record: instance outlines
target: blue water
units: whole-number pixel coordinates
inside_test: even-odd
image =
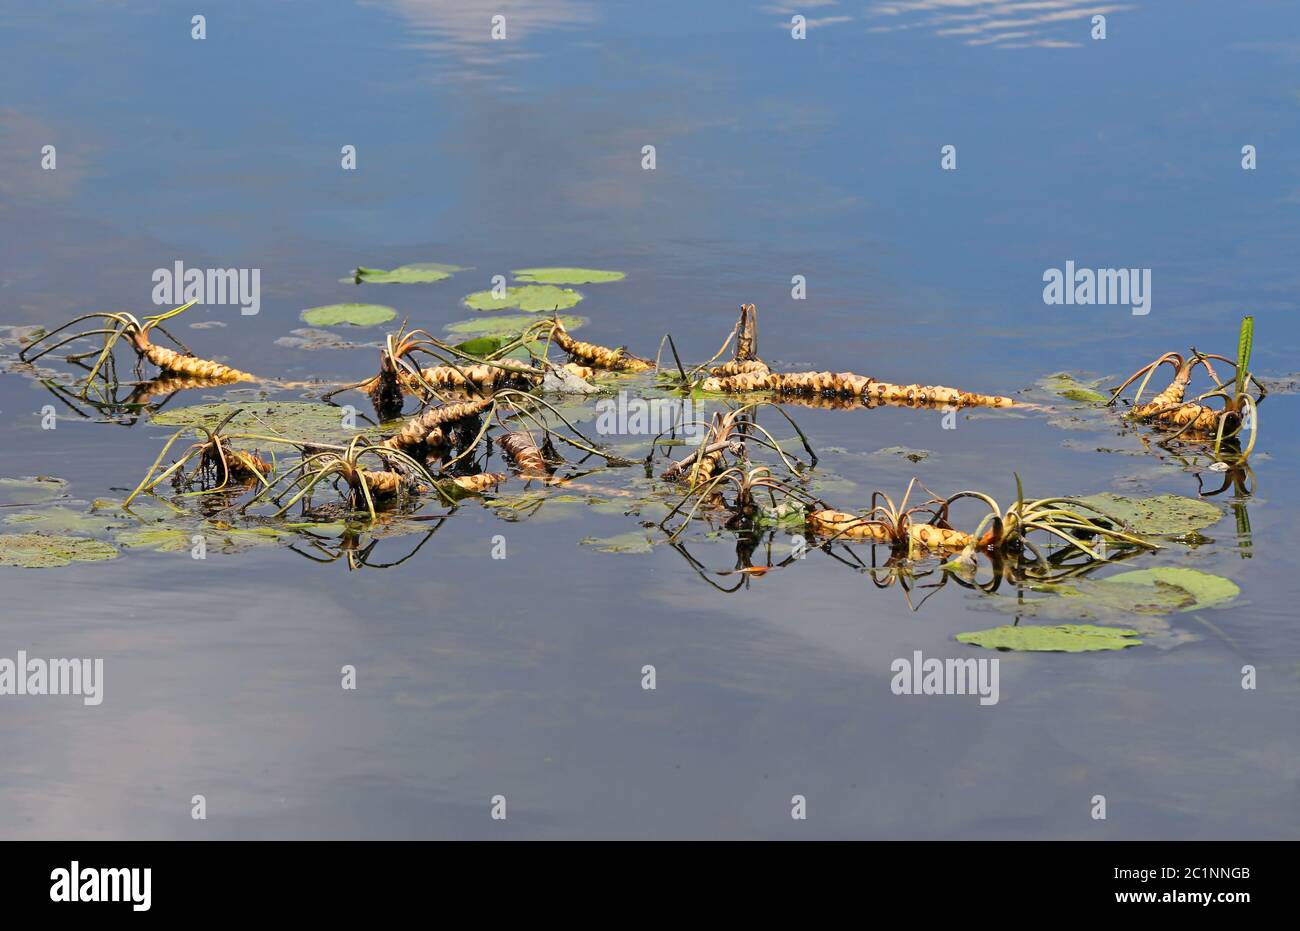
[[[1239,316],[1256,316],[1255,371],[1272,378],[1295,372],[1300,122],[1300,15],[1290,2],[1107,4],[1107,38],[1090,39],[1092,7],[1009,2],[774,4],[525,0],[485,3],[373,2],[209,6],[204,40],[191,39],[193,10],[174,4],[8,6],[0,15],[0,325],[52,324],[95,308],[151,313],[152,270],[174,264],[261,269],[261,313],[196,306],[180,334],[202,354],[292,382],[357,380],[375,372],[375,350],[307,351],[280,346],[303,308],[353,299],[388,304],[430,331],[475,315],[458,301],[518,267],[568,265],[626,270],[625,282],[585,287],[583,338],[652,355],[665,331],[692,361],[714,353],[743,301],[759,305],[762,355],[787,368],[826,368],[1010,394],[1062,369],[1121,377],[1167,349],[1234,353]],[[896,657],[981,655],[952,636],[1006,622],[980,595],[949,584],[915,613],[902,594],[819,554],[724,596],[666,544],[643,556],[600,553],[578,542],[637,530],[636,517],[557,504],[514,523],[479,505],[460,508],[410,561],[384,572],[310,563],[283,546],[190,561],[188,554],[130,552],[112,562],[38,571],[0,567],[0,655],[103,656],[106,699],[94,709],[69,698],[0,697],[0,837],[1294,837],[1300,824],[1300,642],[1295,623],[1296,400],[1276,391],[1262,406],[1247,560],[1229,508],[1201,547],[1174,546],[1132,566],[1185,565],[1232,578],[1243,592],[1230,606],[1171,616],[1161,638],[1118,654],[1001,654],[1001,701],[892,695],[890,664]],[[1195,477],[1118,430],[1070,429],[1045,416],[976,415],[948,431],[930,410],[796,410],[845,508],[863,507],[875,488],[898,494],[913,474],[943,492],[978,486],[1005,503],[1016,472],[1045,493],[1197,493]],[[17,371],[0,376],[0,476],[58,474],[76,502],[120,495],[138,481],[171,429],[143,422],[128,430],[65,414],[53,432],[37,428],[47,391]],[[1152,269],[1152,310],[1043,304],[1043,272],[1063,265]],[[385,268],[425,260],[468,268],[437,284],[358,287],[338,282],[356,265]],[[687,547],[713,569],[735,566],[735,541],[722,536]],[[892,445],[929,450],[923,463],[870,453]],[[793,12],[813,20],[802,42],[789,34]],[[343,664],[358,667],[358,689],[338,687]],[[381,541],[395,560],[419,538]],[[794,794],[809,800],[806,822],[789,817]],[[624,488],[630,474],[615,470],[592,481]],[[57,170],[41,169],[41,146],[57,147]],[[206,795],[208,819],[191,819],[193,795]],[[344,145],[356,146],[358,170],[341,170]],[[508,540],[508,559],[489,558],[494,535]],[[489,38],[496,12],[506,15],[506,40]],[[1242,146],[1256,146],[1258,169],[1242,170]],[[956,146],[957,170],[939,167],[944,145]],[[1245,664],[1258,668],[1258,689],[1240,687]],[[805,276],[807,300],[791,300],[792,276]],[[496,794],[509,800],[504,822],[489,815]],[[641,688],[643,665],[657,667],[657,689]],[[1097,794],[1108,799],[1104,822],[1089,816]]]

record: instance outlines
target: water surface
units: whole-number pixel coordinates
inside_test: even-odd
[[[196,307],[181,335],[200,352],[285,381],[351,381],[374,373],[375,350],[305,351],[279,345],[306,307],[349,300],[385,302],[430,331],[472,315],[458,301],[516,267],[578,265],[626,270],[625,282],[584,287],[585,338],[650,354],[667,330],[689,360],[713,353],[743,300],[759,305],[763,355],[786,368],[827,368],[1008,394],[1062,369],[1119,377],[1168,349],[1233,353],[1240,314],[1257,317],[1256,370],[1272,377],[1295,371],[1299,174],[1295,5],[1129,2],[1107,6],[1108,38],[1090,40],[1090,7],[1015,3],[715,4],[527,0],[493,4],[375,1],[212,10],[203,42],[190,39],[190,13],[169,4],[27,6],[0,16],[0,325],[53,324],[93,308],[153,312],[151,272],[172,265],[261,268],[262,311]],[[1206,542],[1141,558],[1133,566],[1184,565],[1233,578],[1243,593],[1231,606],[1176,615],[1152,642],[1116,654],[1001,654],[1001,702],[890,694],[895,657],[983,655],[952,637],[1008,621],[985,597],[950,583],[914,611],[903,593],[820,553],[723,594],[668,545],[638,556],[601,553],[579,541],[637,530],[638,516],[557,503],[513,523],[477,503],[460,508],[407,562],[383,571],[312,562],[283,546],[235,554],[131,553],[107,563],[38,571],[0,568],[1,653],[105,658],[105,702],[6,697],[0,717],[0,835],[17,838],[450,837],[1293,838],[1300,823],[1300,643],[1295,620],[1295,398],[1275,393],[1264,406],[1248,541],[1238,537],[1230,495]],[[1006,502],[1017,472],[1039,493],[1197,494],[1196,476],[1113,421],[1072,425],[1048,414],[961,416],[951,431],[932,410],[794,410],[842,507],[864,507],[875,488],[898,494],[914,474],[939,492],[975,486]],[[119,496],[143,475],[170,428],[100,424],[61,407],[57,430],[39,429],[50,394],[27,374],[0,374],[0,475],[60,475],[73,501]],[[1044,306],[1042,272],[1065,264],[1152,268],[1153,309]],[[352,267],[449,262],[471,269],[436,284],[358,288],[338,282]],[[735,539],[723,534],[687,547],[709,569],[735,568]],[[870,453],[894,445],[929,450],[922,463]],[[419,536],[381,542],[388,561],[407,555]],[[594,476],[601,487],[629,487],[636,469]],[[507,15],[507,41],[490,40],[491,14]],[[791,39],[790,15],[811,19],[807,40]],[[357,146],[358,171],[340,170],[342,146]],[[940,148],[957,146],[958,170],[940,170]],[[342,665],[357,666],[358,689],[340,689]],[[508,820],[490,819],[490,798],[508,798]],[[808,820],[790,819],[794,794],[808,798]],[[1257,146],[1258,170],[1241,170],[1244,144]],[[207,797],[207,821],[189,817],[194,794]],[[791,276],[806,276],[807,300],[791,300]],[[170,403],[241,396],[208,389]],[[57,146],[58,169],[40,169],[45,144]],[[1107,820],[1090,818],[1093,795],[1107,797]],[[1258,689],[1240,687],[1245,664],[1258,668]],[[657,667],[657,690],[641,689],[644,665]],[[490,558],[495,535],[506,537],[508,559]],[[641,169],[644,145],[656,146],[656,170]]]

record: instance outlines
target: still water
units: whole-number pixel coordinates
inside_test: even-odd
[[[476,315],[459,301],[517,267],[580,266],[625,270],[624,282],[584,287],[582,338],[651,355],[666,331],[688,361],[713,354],[745,301],[759,306],[762,355],[781,369],[831,369],[1009,395],[1063,369],[1117,382],[1165,350],[1235,353],[1239,316],[1256,316],[1255,371],[1276,380],[1295,372],[1300,256],[1300,17],[1293,3],[1130,2],[1106,6],[1106,39],[1090,38],[1092,9],[1070,3],[753,3],[372,0],[212,7],[199,40],[189,10],[170,3],[9,5],[0,15],[0,325],[54,325],[91,309],[154,313],[152,272],[174,266],[260,269],[260,312],[197,306],[175,328],[200,353],[288,383],[291,400],[373,374],[383,329],[335,329],[358,348],[308,350],[285,344],[305,308],[346,301],[385,303],[431,332]],[[285,545],[208,555],[130,550],[115,560],[47,570],[0,568],[0,656],[103,657],[104,703],[89,708],[73,697],[0,697],[0,836],[11,838],[465,838],[470,837],[1281,838],[1300,829],[1300,635],[1297,631],[1295,396],[1276,390],[1263,405],[1252,497],[1216,496],[1225,516],[1196,546],[1170,545],[1130,566],[1181,565],[1233,579],[1242,592],[1230,605],[1163,616],[1144,645],[1104,654],[986,653],[952,638],[1015,620],[983,594],[954,584],[907,593],[820,551],[768,575],[737,574],[735,535],[698,533],[682,553],[648,529],[649,552],[610,554],[580,541],[639,532],[644,515],[608,502],[649,487],[641,469],[602,469],[585,480],[609,495],[601,508],[558,499],[514,520],[485,503],[465,503],[408,559],[386,570],[312,561]],[[1112,416],[1079,416],[1059,411],[962,413],[948,430],[934,410],[790,408],[819,453],[818,492],[851,511],[880,489],[898,496],[914,474],[942,494],[975,487],[1007,504],[1018,473],[1036,494],[1198,494],[1197,474]],[[173,430],[147,421],[114,426],[61,405],[29,372],[0,373],[0,476],[58,475],[73,510],[133,488]],[[890,664],[919,650],[927,657],[999,657],[1000,698],[893,695]],[[1151,269],[1150,311],[1043,303],[1043,272],[1066,265]],[[435,284],[360,286],[338,281],[357,266],[387,268],[411,262],[448,262],[468,269]],[[246,388],[188,391],[168,405],[259,396]],[[380,540],[375,561],[397,562],[424,534]],[[58,404],[57,429],[40,429],[44,405]],[[807,15],[807,39],[792,39],[791,15]],[[356,667],[357,689],[339,688],[344,665]],[[792,796],[806,798],[807,820],[791,819]],[[341,169],[342,147],[355,146],[357,170]],[[505,14],[506,39],[491,39],[494,14]],[[1242,170],[1244,145],[1256,147],[1258,168]],[[491,818],[492,797],[506,797],[508,817]],[[205,796],[207,819],[191,818],[193,796]],[[926,450],[920,462],[877,450]]]

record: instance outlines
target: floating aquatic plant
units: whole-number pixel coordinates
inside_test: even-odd
[[[496,292],[489,290],[472,293],[464,298],[464,304],[474,310],[489,311],[516,309],[531,313],[547,312],[566,309],[579,303],[584,297],[576,290],[545,284],[510,286],[499,296]]]
[[[1138,631],[1130,629],[1067,624],[1052,626],[1004,626],[981,631],[958,634],[955,639],[960,642],[991,649],[1008,651],[1063,652],[1073,653],[1124,649],[1144,643],[1137,638]]]
[[[624,272],[581,268],[547,267],[515,270],[511,274],[517,281],[542,284],[584,284],[613,282],[622,280],[626,277]]]
[[[393,308],[381,305],[358,303],[342,303],[314,307],[302,311],[301,319],[305,322],[318,326],[329,326],[350,325],[360,327],[368,327],[385,323],[395,318],[397,313]]]
[[[436,282],[448,278],[456,272],[466,270],[458,266],[440,263],[413,263],[387,270],[374,268],[357,267],[349,278],[341,280],[358,284],[412,284]]]
[[[66,566],[74,562],[96,562],[116,558],[119,554],[117,548],[103,541],[90,538],[57,534],[33,533],[0,533],[0,566],[27,568],[50,568]]]

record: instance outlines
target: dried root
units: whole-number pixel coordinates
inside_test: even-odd
[[[127,333],[126,337],[134,349],[143,357],[163,371],[184,377],[224,383],[230,383],[255,380],[255,376],[220,363],[207,360],[151,343],[147,332]]]
[[[806,517],[806,529],[829,542],[841,539],[886,544],[913,555],[919,552],[959,552],[969,561],[977,550],[999,559],[1030,550],[1042,566],[1049,562],[1027,535],[1039,531],[1091,559],[1103,559],[1089,544],[1097,539],[1119,546],[1157,549],[1157,545],[1124,529],[1122,523],[1090,504],[1073,498],[1049,498],[1026,501],[1022,496],[1004,512],[994,499],[980,492],[964,491],[943,499],[932,496],[929,500],[910,508],[906,505],[916,482],[913,478],[898,508],[882,493],[873,494],[871,509],[863,516],[827,508],[810,511]],[[947,520],[952,503],[964,498],[974,498],[988,505],[990,512],[971,533],[954,528]],[[928,522],[917,521],[917,514],[929,515]]]
[[[724,393],[742,393],[770,391],[780,394],[861,398],[865,401],[932,404],[954,407],[1011,407],[1016,403],[1012,398],[968,392],[943,386],[897,385],[849,372],[824,372],[774,373],[754,370],[728,376],[711,376],[702,381],[703,390]]]
[[[451,483],[463,492],[478,494],[488,491],[505,482],[508,477],[503,473],[484,472],[472,475],[458,476],[451,479]]]
[[[561,321],[557,317],[550,325],[549,338],[570,356],[571,360],[596,369],[625,372],[640,372],[652,370],[656,367],[652,361],[629,354],[624,347],[615,349],[573,339],[569,334]]]
[[[241,411],[237,410],[228,415],[214,429],[198,428],[208,438],[191,446],[180,459],[167,468],[160,471],[161,463],[173,445],[192,428],[186,427],[175,432],[167,442],[142,480],[123,502],[124,509],[141,494],[150,492],[170,477],[180,487],[188,487],[198,480],[207,488],[204,494],[221,492],[231,486],[245,485],[255,481],[268,486],[268,478],[274,471],[273,465],[254,453],[232,447],[229,442],[233,439],[265,439],[275,442],[274,438],[241,435],[227,436],[220,432]],[[196,457],[199,461],[197,467],[187,478],[184,474],[185,464]]]
[[[162,322],[187,310],[194,301],[164,313],[145,317],[143,322],[129,313],[93,313],[80,316],[45,334],[25,347],[19,354],[22,361],[32,362],[60,347],[87,337],[98,335],[103,337],[103,349],[68,357],[69,361],[80,362],[84,357],[97,356],[86,380],[88,387],[98,376],[116,382],[113,350],[119,340],[125,339],[141,360],[147,360],[166,373],[224,383],[255,380],[254,376],[223,364],[199,358],[161,326]],[[49,339],[80,322],[97,318],[112,325],[79,332],[48,344]],[[152,342],[151,333],[155,328],[164,333],[179,347],[179,351],[160,346]],[[33,355],[32,350],[43,344],[43,348]]]
[[[1136,371],[1116,389],[1108,403],[1114,404],[1129,385],[1141,379],[1126,417],[1175,431],[1169,440],[1185,435],[1203,439],[1213,436],[1216,456],[1225,441],[1235,441],[1247,424],[1252,422],[1251,438],[1244,455],[1249,456],[1258,435],[1258,404],[1266,394],[1264,386],[1248,371],[1253,341],[1253,318],[1248,316],[1241,321],[1237,362],[1223,356],[1192,351],[1187,358],[1176,352],[1166,353]],[[1148,402],[1140,404],[1142,394],[1153,375],[1166,363],[1176,370],[1171,383]],[[1185,399],[1194,371],[1202,366],[1215,385],[1212,389],[1190,400]],[[1235,367],[1233,381],[1225,383],[1218,375],[1211,360],[1216,360]],[[1220,409],[1203,403],[1215,398],[1220,399],[1223,405]],[[1251,395],[1249,389],[1252,384],[1258,389],[1258,396]]]
[[[507,433],[498,438],[498,445],[510,456],[521,475],[525,477],[549,477],[552,471],[541,449],[530,432],[520,430]]]
[[[281,506],[274,516],[281,517],[300,501],[306,509],[315,489],[325,481],[347,488],[346,502],[351,510],[367,512],[371,521],[376,520],[377,507],[384,506],[433,490],[443,491],[420,463],[403,451],[371,444],[364,436],[356,436],[341,450],[306,447],[304,459],[289,475],[292,479],[281,493],[273,495],[272,490],[281,483],[269,486],[241,507],[246,510],[269,495]]]
[[[462,440],[466,434],[472,435],[477,432],[480,415],[493,406],[494,400],[489,397],[479,399],[445,404],[430,408],[410,418],[397,433],[383,441],[380,445],[387,449],[410,452],[433,449],[446,448],[453,445],[453,440]]]

